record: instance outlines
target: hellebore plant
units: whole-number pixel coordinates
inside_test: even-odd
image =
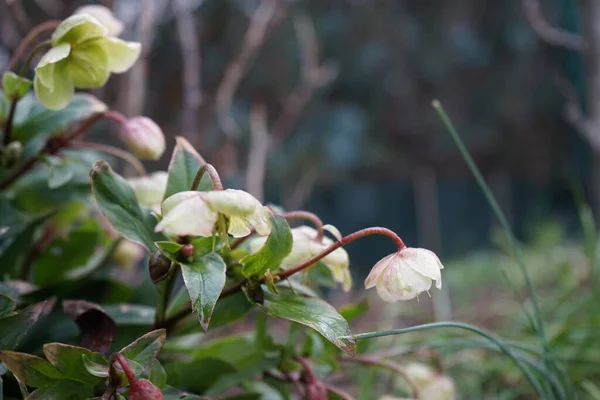
[[[325,399],[329,394],[351,399],[344,390],[328,383],[327,378],[346,363],[360,363],[397,372],[408,382],[411,398],[453,398],[455,389],[451,378],[429,370],[426,381],[390,361],[363,354],[356,358],[356,340],[434,328],[461,328],[484,337],[516,363],[538,393],[563,390],[556,383],[544,388],[514,349],[486,331],[466,324],[443,322],[391,331],[351,335],[349,321],[367,311],[360,303],[337,310],[323,298],[322,289],[341,284],[344,292],[353,289],[349,255],[344,246],[369,235],[386,235],[398,250],[377,263],[365,281],[366,289],[374,287],[385,302],[411,300],[435,286],[442,289],[442,264],[435,254],[426,249],[408,248],[396,233],[384,227],[370,227],[345,235],[307,210],[286,211],[264,204],[245,190],[224,188],[218,173],[185,139],[178,136],[167,171],[147,173],[139,159],[158,160],[167,148],[160,125],[145,117],[126,118],[90,95],[74,93],[76,89],[102,88],[111,74],[128,71],[140,54],[140,45],[115,38],[124,28],[109,9],[87,5],[65,20],[43,24],[26,37],[30,44],[52,29],[51,40],[36,46],[22,64],[21,73],[5,72],[0,108],[3,141],[0,150],[0,265],[4,279],[0,286],[0,388],[5,383],[7,397],[32,399],[198,399],[202,396],[228,398],[278,393],[283,398]],[[119,137],[131,153],[116,147],[80,140],[102,118],[119,123]],[[103,154],[126,161],[139,176],[121,177],[102,158]],[[33,81],[35,96],[29,93],[32,82],[26,78],[30,61],[44,48],[51,46],[36,66]],[[279,342],[272,333],[282,325],[269,325],[273,318],[289,321],[287,340]],[[221,326],[220,335],[204,337],[204,332]],[[311,223],[291,228],[289,223],[299,220]],[[147,259],[146,269],[138,269],[140,258]],[[18,51],[10,66],[16,66],[22,54]]]

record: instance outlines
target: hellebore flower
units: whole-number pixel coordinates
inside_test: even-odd
[[[380,260],[372,269],[365,281],[365,289],[376,287],[378,295],[385,301],[392,302],[400,300],[409,300],[415,298],[421,293],[430,289],[433,281],[436,281],[436,287],[440,290],[442,286],[441,275],[442,265],[438,257],[431,251],[419,248],[405,248]]]
[[[163,171],[157,171],[147,176],[132,178],[127,180],[134,191],[137,199],[139,203],[151,209],[157,213],[160,213],[161,205],[166,189],[168,177],[168,173]]]
[[[249,193],[240,190],[229,189],[205,192],[191,191],[181,192],[169,197],[163,202],[162,209],[163,218],[156,227],[156,231],[164,231],[177,235],[212,236],[214,227],[220,213],[228,220],[228,233],[234,237],[243,237],[250,234],[253,226],[259,235],[270,235],[271,227],[269,219],[270,211]]]
[[[281,268],[286,269],[293,267],[302,263],[314,256],[320,253],[335,242],[331,239],[325,236],[318,240],[318,232],[314,228],[307,226],[302,226],[291,229],[293,240],[292,249],[286,258],[281,262]],[[344,249],[340,247],[319,260],[330,270],[334,280],[343,285],[343,291],[349,291],[352,284],[352,280],[349,269],[349,258],[348,253]],[[258,252],[264,244],[267,238],[254,238],[248,242],[252,253]]]
[[[456,389],[453,380],[447,376],[441,374],[431,367],[427,365],[419,363],[411,363],[405,366],[406,374],[414,383],[419,391],[419,398],[425,400],[429,399],[450,400],[454,400],[456,396]]]
[[[62,109],[68,104],[74,93],[74,88],[85,89],[90,89],[102,87],[108,79],[111,73],[122,73],[129,69],[139,56],[141,48],[139,43],[124,41],[108,35],[109,29],[96,18],[88,14],[77,14],[69,17],[60,24],[51,36],[52,47],[41,59],[35,69],[34,87],[37,98],[45,107],[54,110]]]
[[[164,134],[161,129],[152,119],[142,116],[138,116],[124,121],[121,137],[124,142],[132,153],[141,160],[156,160],[160,158],[164,152],[166,146]]]
[[[122,32],[124,28],[123,23],[118,19],[115,16],[111,9],[101,5],[92,5],[79,6],[73,14],[86,14],[90,15],[95,18],[103,25],[108,29],[107,35],[114,37],[119,36]]]

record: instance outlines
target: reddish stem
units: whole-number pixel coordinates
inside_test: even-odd
[[[213,190],[223,190],[223,186],[219,175],[216,169],[210,164],[206,163],[201,167],[199,169],[192,184],[191,189],[193,191],[197,190],[204,175],[206,172],[210,177],[212,182],[212,186]]]
[[[33,41],[36,38],[41,34],[47,31],[55,30],[62,21],[60,20],[51,20],[40,24],[32,29],[21,42],[17,48],[7,68],[7,72],[13,70],[26,49]]]
[[[133,373],[125,357],[120,353],[116,353],[116,358],[119,363],[121,366],[130,383],[130,386],[134,384],[136,381],[135,375]]]

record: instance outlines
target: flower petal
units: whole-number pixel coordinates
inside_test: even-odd
[[[200,236],[212,236],[214,226],[217,220],[218,215],[209,209],[200,197],[190,197],[180,203],[169,211],[157,225],[154,231],[165,231],[171,234],[181,236],[187,235]]]
[[[93,38],[106,36],[109,30],[95,18],[88,14],[77,14],[69,17],[63,21],[61,23],[52,34],[51,39],[52,44],[55,45],[66,43],[73,44],[78,44]]]
[[[108,69],[114,73],[123,73],[132,67],[139,57],[141,50],[141,44],[136,42],[128,42],[117,38],[109,37],[105,37],[97,41],[104,49],[108,57]]]
[[[441,274],[441,270],[443,267],[439,259],[436,254],[429,250],[421,248],[406,248],[400,251],[400,256],[405,263],[420,274],[436,281],[436,288],[441,289],[442,285]]]
[[[271,233],[270,212],[268,208],[263,206],[259,206],[256,210],[248,219],[251,224],[255,229],[257,234],[263,236],[267,236]]]
[[[397,300],[409,300],[415,298],[419,294],[430,289],[432,283],[431,279],[422,275],[404,263],[401,262],[385,270],[383,275],[382,282],[384,288]]]
[[[68,105],[74,93],[74,88],[73,84],[66,73],[64,65],[57,65],[53,67],[52,82],[54,87],[51,89],[43,84],[39,76],[34,77],[34,91],[39,102],[47,108],[53,110],[60,110]]]
[[[116,36],[120,35],[124,27],[122,22],[116,18],[114,14],[110,8],[100,5],[92,5],[79,6],[73,14],[86,14],[90,15],[95,18],[103,25],[107,28],[108,32],[107,33],[108,36]]]
[[[200,198],[200,192],[194,191],[183,191],[185,192],[180,192],[172,195],[165,199],[161,207],[162,215],[166,215],[173,209],[184,201],[188,199],[193,197]]]
[[[71,51],[71,46],[67,44],[63,44],[52,48],[42,56],[35,69],[35,77],[39,79],[42,84],[49,90],[53,90],[54,82],[54,68],[57,63],[66,59],[69,55]]]
[[[68,71],[69,75],[73,81],[75,87],[83,89],[89,89],[102,87],[106,82],[110,76],[110,72],[108,68],[108,56],[102,47],[98,45],[96,41],[88,41],[79,45],[72,51],[68,61]]]
[[[245,237],[251,234],[251,226],[249,222],[246,218],[240,217],[230,216],[229,221],[228,234],[236,238]]]
[[[390,266],[394,262],[396,257],[398,257],[398,253],[394,253],[385,257],[378,262],[374,266],[365,280],[364,284],[366,289],[372,288],[372,287],[376,286],[378,281],[384,270]]]
[[[211,209],[217,212],[228,216],[249,217],[256,212],[257,207],[262,206],[259,201],[250,194],[242,190],[230,189],[224,190],[216,190],[207,192],[203,192],[203,197]]]

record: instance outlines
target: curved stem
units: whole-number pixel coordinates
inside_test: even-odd
[[[327,391],[335,395],[344,400],[355,400],[354,397],[342,389],[336,386],[330,385],[332,384],[323,383],[324,387],[328,390]]]
[[[143,165],[135,156],[128,152],[118,148],[108,145],[97,143],[78,141],[72,141],[68,146],[74,148],[94,150],[110,154],[125,161],[129,164],[135,169],[139,176],[143,176],[146,175],[146,171]]]
[[[130,383],[130,386],[134,384],[136,380],[135,376],[132,371],[125,357],[120,353],[116,353],[115,357],[121,366]]]
[[[396,233],[386,228],[380,227],[372,227],[360,230],[344,237],[327,248],[320,253],[310,258],[303,263],[299,265],[276,274],[280,279],[284,279],[309,267],[340,247],[360,238],[371,235],[378,234],[386,236],[392,239],[397,246],[399,251],[407,247]]]
[[[419,399],[419,389],[414,381],[403,367],[397,363],[389,360],[385,360],[367,356],[355,356],[353,357],[344,357],[340,358],[341,361],[348,362],[354,362],[377,367],[385,368],[395,372],[402,376],[408,384],[411,390],[411,399]]]
[[[370,332],[350,336],[356,340],[403,334],[407,333],[439,328],[456,328],[466,330],[482,336],[494,344],[519,367],[531,385],[540,397],[544,398],[545,393],[540,384],[525,365],[514,355],[510,348],[488,331],[469,324],[457,322],[438,322],[434,323],[424,324],[406,328],[396,329],[380,332]]]
[[[54,30],[63,21],[59,20],[51,20],[40,24],[32,29],[21,42],[17,48],[7,68],[8,71],[11,71],[15,68],[18,61],[22,56],[27,48],[33,41],[36,38],[41,34],[47,31]]]
[[[51,42],[48,40],[46,40],[37,45],[31,52],[26,59],[21,67],[19,74],[21,77],[25,77],[25,75],[33,59],[38,53],[46,48],[51,46]]]
[[[15,114],[17,104],[19,99],[15,96],[11,101],[9,112],[5,123],[3,143],[6,147],[11,141],[12,129],[14,116]]]
[[[192,184],[191,189],[193,191],[197,190],[203,177],[205,173],[208,173],[210,177],[212,182],[212,186],[213,190],[223,190],[223,186],[219,175],[215,168],[210,164],[206,163],[201,167],[199,169]]]

